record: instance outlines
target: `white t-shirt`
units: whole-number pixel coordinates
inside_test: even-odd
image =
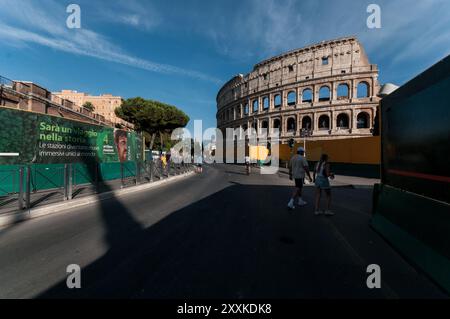
[[[291,168],[292,175],[293,179],[301,179],[305,178],[306,173],[304,167],[308,167],[308,163],[306,159],[302,156],[297,154],[292,157],[290,161],[289,165]]]

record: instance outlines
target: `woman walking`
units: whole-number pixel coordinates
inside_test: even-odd
[[[322,213],[319,209],[321,197],[322,190],[324,190],[326,194],[327,198],[327,208],[324,213],[326,216],[331,216],[335,214],[330,210],[331,204],[331,187],[329,182],[329,178],[334,179],[334,174],[330,170],[330,165],[328,161],[328,154],[322,154],[320,160],[317,164],[314,171],[314,180],[316,188],[315,214],[315,215],[319,215]]]

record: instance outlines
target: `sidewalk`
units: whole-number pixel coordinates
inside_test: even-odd
[[[17,195],[8,201],[4,201],[0,209],[0,228],[22,221],[54,213],[66,209],[90,204],[113,197],[115,197],[130,193],[148,189],[195,174],[193,170],[187,170],[186,172],[173,175],[156,180],[152,182],[146,177],[142,178],[141,183],[136,183],[135,178],[129,178],[125,180],[125,184],[123,186],[120,180],[113,180],[99,184],[98,192],[92,184],[80,185],[74,188],[73,196],[72,200],[64,200],[64,189],[53,189],[30,194],[31,209],[18,210]]]
[[[373,188],[374,184],[380,183],[380,179],[375,179],[351,176],[335,175],[335,179],[330,181],[331,187],[341,187],[364,188]],[[283,174],[287,176],[289,173],[289,169],[280,167],[279,170],[279,174]],[[308,184],[307,178],[304,186],[313,186],[313,184]]]

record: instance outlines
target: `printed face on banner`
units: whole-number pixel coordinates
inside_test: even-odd
[[[127,161],[128,147],[128,141],[127,132],[122,130],[115,130],[115,143],[117,148],[119,161],[123,162]]]

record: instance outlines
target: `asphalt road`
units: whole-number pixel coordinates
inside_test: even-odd
[[[0,298],[58,298],[62,297],[129,298],[358,298],[434,298],[447,297],[431,281],[411,266],[376,233],[369,226],[372,190],[346,187],[333,189],[335,217],[313,216],[313,189],[307,186],[304,197],[310,204],[291,212],[286,209],[292,185],[285,174],[265,176],[256,173],[246,177],[243,167],[217,165],[205,167],[204,173],[156,188],[100,202],[92,206],[72,209],[53,215],[25,222],[0,231]],[[81,265],[82,289],[69,290],[66,285],[66,267],[70,264]],[[382,289],[367,289],[367,267],[370,263],[381,266]]]

